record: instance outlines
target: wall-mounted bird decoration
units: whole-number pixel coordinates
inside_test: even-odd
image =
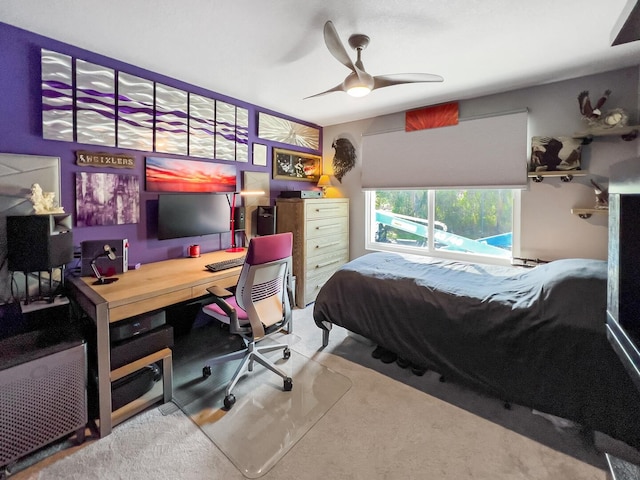
[[[621,108],[615,108],[603,114],[601,109],[611,94],[611,90],[605,90],[604,94],[599,98],[594,107],[591,104],[588,91],[582,91],[578,96],[578,100],[581,114],[583,119],[588,123],[590,127],[603,128],[621,127],[626,126],[629,118],[627,112]]]
[[[604,208],[602,209],[608,208],[608,189],[600,186],[593,179],[589,180],[594,188],[596,199],[596,203],[595,208]]]
[[[594,107],[592,107],[589,96],[589,92],[585,90],[578,95],[578,100],[581,114],[586,121],[590,123],[596,122],[602,116],[601,108],[607,100],[612,90],[606,90],[602,96],[598,100]]]
[[[335,150],[335,154],[333,160],[333,166],[334,174],[340,183],[342,183],[342,178],[356,165],[356,151],[351,141],[345,138],[338,138],[333,142],[332,146]]]

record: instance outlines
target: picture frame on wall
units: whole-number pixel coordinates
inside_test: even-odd
[[[304,181],[317,183],[321,175],[322,158],[318,155],[289,150],[278,148],[274,148],[272,157],[273,169],[273,179]]]
[[[210,193],[231,193],[236,191],[237,185],[237,170],[234,164],[159,157],[145,157],[145,169],[146,191],[151,192]]]
[[[263,144],[253,143],[253,165],[260,166],[267,166],[267,146]]]

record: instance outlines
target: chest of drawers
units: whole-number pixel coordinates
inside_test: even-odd
[[[314,301],[321,287],[339,267],[348,261],[349,253],[349,202],[347,198],[320,198],[316,199],[277,199],[277,233],[293,232],[293,274],[296,278],[296,306],[303,308]]]

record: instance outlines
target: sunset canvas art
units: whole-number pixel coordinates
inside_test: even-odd
[[[216,163],[203,161],[182,160],[158,157],[147,157],[145,167],[146,190],[153,192],[213,192],[230,193],[236,191],[236,166],[231,164]]]

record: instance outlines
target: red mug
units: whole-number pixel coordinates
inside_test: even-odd
[[[199,257],[200,255],[200,246],[196,244],[195,244],[188,246],[188,256],[191,257]]]

